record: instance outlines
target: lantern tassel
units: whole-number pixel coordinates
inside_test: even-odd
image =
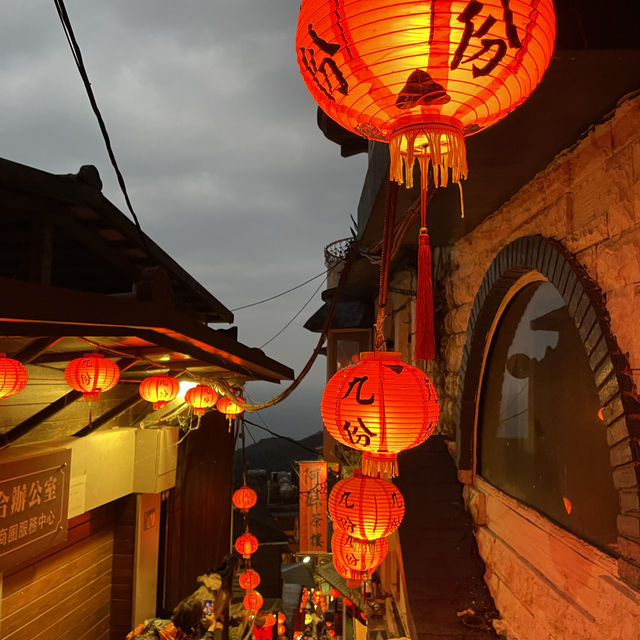
[[[431,264],[432,260],[428,231],[426,227],[421,227],[419,236],[418,269],[417,301],[415,351],[415,359],[434,360],[435,354],[433,292]]]

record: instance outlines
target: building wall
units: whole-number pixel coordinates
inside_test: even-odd
[[[444,278],[446,307],[439,347],[442,411],[445,433],[456,430],[455,407],[471,309],[484,277],[499,251],[518,238],[537,234],[559,241],[579,262],[603,292],[613,334],[622,354],[626,355],[635,387],[628,391],[636,397],[640,377],[640,325],[634,318],[640,308],[640,97],[622,102],[612,117],[594,127],[576,146],[562,154],[503,206],[454,246],[448,258],[448,271]],[[640,565],[616,562],[615,558],[602,553],[471,474],[465,477],[469,505],[478,526],[477,538],[487,569],[486,578],[509,635],[520,640],[550,640],[554,638],[608,639],[636,637],[640,626]],[[621,515],[618,520],[621,552],[634,558],[640,548],[637,479],[638,464],[637,455],[628,464],[629,474],[614,473],[614,468],[624,461],[617,460],[612,447],[611,463],[615,486],[621,491]],[[631,449],[635,451],[637,434],[629,433]],[[628,494],[632,506],[622,504]]]

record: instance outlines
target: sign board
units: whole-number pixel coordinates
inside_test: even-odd
[[[71,450],[66,449],[47,452],[27,457],[16,458],[11,456],[14,451],[9,450],[0,455],[0,572],[18,564],[65,540],[67,536],[67,517],[70,477]]]
[[[299,462],[300,481],[299,490],[300,507],[299,512],[299,553],[327,553],[327,463],[323,461],[314,461],[312,462]]]

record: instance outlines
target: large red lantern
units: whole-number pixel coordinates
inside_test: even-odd
[[[246,513],[250,509],[257,503],[257,494],[253,489],[247,486],[242,486],[233,493],[232,497],[232,501],[235,507],[241,511]]]
[[[179,381],[172,377],[167,375],[153,375],[143,380],[139,386],[139,394],[145,400],[153,403],[153,408],[156,410],[166,407],[167,403],[176,398],[179,391]]]
[[[229,422],[237,415],[242,413],[244,409],[232,399],[226,396],[221,396],[218,400],[216,406],[217,409],[226,416]]]
[[[302,0],[296,38],[299,67],[309,91],[326,114],[345,128],[368,139],[388,142],[390,153],[390,179],[412,188],[414,160],[420,162],[421,198],[415,345],[415,358],[431,360],[435,355],[430,247],[426,211],[430,165],[436,188],[468,177],[465,137],[488,127],[505,116],[527,98],[540,81],[551,59],[555,35],[553,0],[406,0],[397,3],[387,0]],[[379,314],[376,340],[381,341],[381,318]],[[383,254],[383,273],[387,263]]]
[[[243,558],[248,559],[251,555],[257,551],[259,544],[257,538],[248,532],[246,532],[238,537],[235,543],[235,549],[241,554]]]
[[[12,358],[7,358],[5,353],[0,353],[0,400],[16,394],[23,390],[27,383],[28,379],[28,375],[26,367],[20,362]]]
[[[365,541],[359,540],[339,530],[335,530],[332,536],[331,545],[335,568],[340,572],[336,563],[348,567],[350,571],[365,574],[369,574],[382,563],[387,554],[389,547],[388,541],[385,537],[374,541]]]
[[[185,398],[185,402],[192,407],[196,415],[203,415],[207,408],[213,407],[216,403],[218,396],[217,392],[211,387],[207,385],[198,385],[186,391]]]
[[[332,490],[328,502],[328,510],[335,526],[350,535],[362,540],[374,540],[387,536],[397,529],[404,517],[405,507],[404,499],[400,491],[391,481],[362,475],[361,471],[356,469],[353,476],[339,481]]]
[[[314,99],[329,116],[344,127],[366,138],[388,142],[391,153],[391,179],[403,183],[401,153],[406,165],[405,181],[411,186],[414,158],[433,163],[436,186],[446,185],[450,169],[454,183],[467,175],[464,137],[481,131],[505,116],[527,98],[540,81],[551,59],[555,36],[554,0],[404,0],[398,3],[387,0],[302,0],[296,36],[297,56],[303,78]]]
[[[74,389],[82,392],[84,400],[88,402],[99,402],[101,392],[110,391],[117,383],[120,376],[120,369],[116,363],[99,353],[89,353],[80,358],[71,360],[65,370],[65,378],[68,384]]]
[[[239,575],[239,583],[240,587],[248,591],[256,589],[260,583],[261,579],[259,573],[252,569],[247,569]]]
[[[255,591],[250,591],[243,597],[243,604],[246,609],[250,611],[255,612],[259,611],[263,604],[264,603],[263,598],[259,592]]]
[[[370,476],[392,477],[397,475],[397,452],[416,446],[424,441],[434,432],[439,415],[439,405],[436,391],[429,377],[417,368],[402,362],[399,352],[366,352],[361,354],[359,363],[340,370],[329,380],[322,396],[321,413],[325,427],[334,438],[346,445],[363,452],[362,461],[363,472]]]

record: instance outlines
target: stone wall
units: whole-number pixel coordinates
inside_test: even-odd
[[[602,290],[613,336],[630,367],[629,373],[635,385],[630,391],[636,398],[640,377],[640,323],[634,316],[640,316],[640,96],[623,101],[609,119],[593,127],[581,141],[558,157],[502,207],[453,247],[445,277],[446,314],[443,320],[439,354],[440,360],[442,418],[446,432],[456,427],[455,406],[467,330],[474,299],[489,268],[499,251],[519,237],[539,235],[559,241],[578,260],[588,275]],[[534,516],[524,518],[517,504],[505,504],[501,495],[474,487],[469,495],[484,506],[476,511],[479,544],[487,566],[487,580],[511,638],[538,640],[569,637],[592,638],[627,638],[624,623],[640,621],[640,556],[628,548],[640,532],[623,530],[628,522],[639,522],[637,513],[629,520],[622,505],[618,523],[624,555],[639,561],[608,564],[597,551],[586,545],[577,549],[576,558],[587,558],[587,564],[575,570],[589,576],[588,598],[571,593],[572,583],[565,574],[551,575],[541,564],[554,552],[565,558],[573,542],[564,540],[561,530],[536,522]],[[513,541],[507,528],[500,534],[486,517],[488,503],[490,513],[517,513],[521,531]],[[630,451],[636,452],[628,463],[631,493],[636,495],[631,511],[637,510],[638,434],[630,433]],[[529,535],[545,544],[537,558],[533,550],[516,549],[518,540]],[[613,606],[623,609],[618,617],[609,616]],[[619,578],[636,588],[629,590]],[[624,594],[620,603],[614,594]],[[639,539],[633,549],[640,551]],[[504,518],[495,516],[495,525]]]

